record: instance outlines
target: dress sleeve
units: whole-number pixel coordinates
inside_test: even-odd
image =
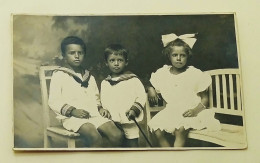
[[[204,72],[200,72],[202,73],[199,75],[199,80],[197,88],[197,93],[204,91],[211,85],[212,81],[211,77],[208,73]]]
[[[157,90],[159,90],[160,86],[159,84],[162,79],[161,76],[162,76],[161,73],[160,69],[158,70],[154,73],[151,74],[151,76],[150,81],[153,87]]]
[[[62,96],[62,84],[64,81],[64,76],[62,72],[59,71],[55,72],[54,71],[52,78],[51,78],[49,94],[49,98],[48,103],[51,109],[55,111],[55,112],[64,116],[70,116],[65,113],[69,113],[72,109],[72,106],[68,105],[65,101]]]

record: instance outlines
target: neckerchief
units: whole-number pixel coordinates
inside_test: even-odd
[[[117,76],[120,78],[115,79],[110,76],[112,75],[108,75],[108,77],[104,79],[110,83],[110,85],[115,85],[122,81],[128,80],[132,78],[137,77],[136,75],[131,72],[127,71],[129,72],[124,72],[126,73],[119,75],[121,76]]]
[[[90,77],[91,76],[89,71],[85,69],[86,70],[82,69],[82,74],[84,74],[82,78],[82,79],[78,77],[78,76],[72,69],[64,67],[59,67],[54,70],[56,71],[62,71],[72,76],[75,80],[76,81],[80,84],[81,84],[82,87],[86,87],[87,89],[88,85],[88,84]]]

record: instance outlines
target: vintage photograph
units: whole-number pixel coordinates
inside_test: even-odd
[[[75,16],[47,15],[12,15],[13,33],[13,92],[14,150],[162,150],[209,149],[243,149],[247,148],[243,98],[243,83],[241,79],[241,71],[239,51],[239,42],[236,30],[236,17],[234,13],[217,13],[213,14],[180,14],[158,15],[79,15]]]

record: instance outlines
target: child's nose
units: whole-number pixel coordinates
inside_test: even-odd
[[[76,51],[75,56],[75,58],[79,58],[79,55]]]
[[[119,65],[119,62],[117,61],[115,61],[115,65]]]
[[[177,57],[177,61],[178,59],[180,62],[181,58],[179,54]]]

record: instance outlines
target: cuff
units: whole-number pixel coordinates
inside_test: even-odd
[[[131,110],[133,110],[136,114],[138,117],[143,109],[143,107],[140,103],[136,102],[135,102],[131,108]]]
[[[63,105],[63,107],[61,109],[61,113],[62,115],[67,117],[71,117],[71,113],[75,108],[76,110],[76,108],[67,104]]]

